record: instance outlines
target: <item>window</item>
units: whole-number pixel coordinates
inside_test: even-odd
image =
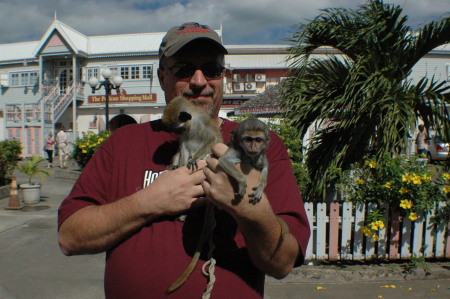
[[[152,77],[152,66],[143,66],[142,69],[142,78],[145,79],[151,79]]]
[[[140,77],[139,68],[138,66],[134,66],[130,68],[131,70],[131,75],[130,79],[139,79]]]
[[[11,86],[30,86],[37,85],[38,83],[38,73],[36,72],[22,72],[18,73],[11,73]]]
[[[113,77],[114,76],[120,75],[119,68],[117,67],[111,67],[109,68]]]
[[[121,76],[124,80],[128,80],[129,78],[129,67],[121,67]]]
[[[30,83],[31,85],[35,85],[38,84],[38,73],[36,72],[31,72],[30,75]]]
[[[91,78],[93,77],[98,78],[99,78],[99,68],[87,68],[87,81]]]
[[[19,84],[19,74],[15,73],[11,75],[11,85],[14,86],[18,86]]]
[[[125,80],[134,80],[151,79],[152,77],[152,71],[153,67],[150,65],[135,65],[131,66],[111,66],[107,67],[111,70],[113,76],[115,75],[119,75]]]

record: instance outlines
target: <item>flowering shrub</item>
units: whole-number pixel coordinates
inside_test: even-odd
[[[349,171],[343,173],[338,187],[345,192],[347,199],[353,202],[375,203],[378,208],[369,212],[367,225],[363,227],[362,231],[367,237],[372,237],[374,241],[378,241],[378,231],[384,227],[384,215],[382,205],[387,204],[390,210],[398,211],[404,216],[413,221],[417,220],[421,212],[425,214],[433,208],[437,202],[447,202],[447,206],[438,210],[435,220],[441,220],[448,219],[450,199],[450,173],[442,171],[434,165],[428,164],[414,157],[407,159],[403,157],[394,158],[386,157],[377,162],[373,159],[366,159],[362,167],[354,167]]]
[[[19,159],[22,150],[22,146],[20,142],[16,140],[5,140],[0,142],[0,186],[4,185],[9,184],[12,174],[15,168],[18,164]]]
[[[80,168],[84,168],[85,166],[95,153],[99,146],[111,135],[111,131],[101,131],[100,133],[96,134],[92,132],[83,132],[82,137],[75,140],[73,144],[73,148],[72,157],[80,167]]]

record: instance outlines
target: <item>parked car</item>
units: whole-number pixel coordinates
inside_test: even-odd
[[[431,138],[427,140],[427,159],[430,164],[434,161],[444,161],[448,158],[449,144],[450,143],[442,141],[439,137],[435,136],[431,136]]]

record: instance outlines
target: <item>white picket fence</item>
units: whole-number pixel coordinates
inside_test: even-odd
[[[412,256],[430,258],[450,258],[450,230],[448,224],[434,225],[431,220],[436,210],[434,210],[425,215],[419,215],[419,219],[413,222],[407,217],[402,217],[396,213],[390,222],[386,221],[384,228],[379,231],[379,241],[374,242],[372,238],[365,237],[360,229],[367,224],[365,220],[368,211],[374,208],[373,204],[353,204],[348,202],[318,203],[305,202],[305,206],[311,229],[311,235],[306,254],[306,260],[359,260],[382,259],[386,260],[407,259]],[[386,206],[385,219],[389,219],[390,210]],[[443,202],[436,207],[442,207]]]

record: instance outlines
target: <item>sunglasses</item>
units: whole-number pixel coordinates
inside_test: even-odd
[[[205,77],[209,79],[214,79],[219,78],[223,75],[224,67],[218,63],[214,62],[210,62],[203,64],[199,67],[194,64],[186,62],[182,62],[180,63],[176,63],[173,67],[168,68],[176,77],[180,79],[184,79],[192,77],[196,71],[196,70],[200,69]]]

